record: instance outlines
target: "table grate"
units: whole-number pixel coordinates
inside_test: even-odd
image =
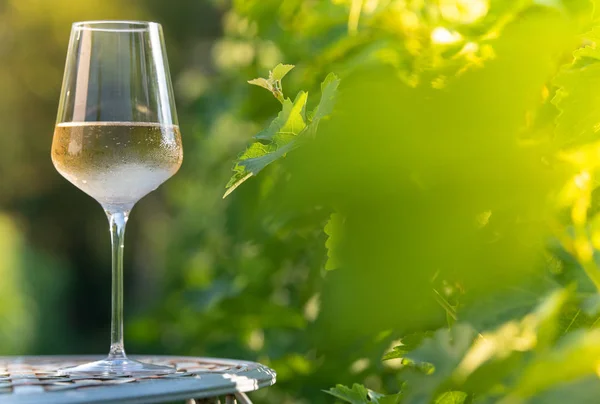
[[[0,357],[0,402],[11,397],[19,402],[17,397],[32,398],[40,394],[55,398],[62,392],[86,390],[91,387],[90,392],[108,391],[106,388],[128,385],[133,387],[139,385],[140,394],[145,397],[142,390],[148,390],[148,385],[160,383],[164,388],[160,390],[163,397],[172,386],[168,381],[188,381],[176,383],[179,389],[172,390],[180,396],[184,393],[180,386],[185,385],[190,398],[213,397],[211,392],[220,395],[240,393],[250,391],[273,384],[275,380],[275,372],[258,363],[225,359],[163,356],[136,356],[131,358],[149,363],[176,367],[177,373],[155,376],[102,376],[96,377],[59,375],[58,369],[77,365],[99,359],[99,357],[64,357],[50,356],[48,357]],[[125,391],[124,389],[110,389],[111,393]],[[150,397],[147,402],[161,402]],[[129,395],[136,390],[126,389]]]

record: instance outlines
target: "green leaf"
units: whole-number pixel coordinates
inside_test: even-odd
[[[587,297],[582,301],[581,306],[582,310],[589,316],[597,317],[600,313],[600,293],[596,293]]]
[[[343,229],[344,217],[338,213],[332,213],[323,231],[328,235],[325,245],[327,249],[327,261],[325,265],[325,270],[330,270],[337,269],[341,264],[338,257],[338,253],[336,251],[339,247],[341,237]]]
[[[295,142],[298,135],[307,127],[303,117],[307,100],[308,93],[300,91],[293,103],[288,99],[284,100],[282,110],[266,129],[257,134],[255,138],[268,144],[256,142],[251,145],[238,159],[234,168],[234,174],[227,185],[228,191],[224,194],[224,198],[250,177],[257,174],[263,169],[270,164],[298,146]]]
[[[338,76],[333,73],[329,73],[321,84],[321,97],[320,102],[313,112],[313,120],[319,120],[330,114],[333,110],[334,105],[337,92],[340,82]]]
[[[290,71],[296,66],[289,64],[278,64],[270,73],[270,79],[277,81],[281,81],[289,71]]]
[[[417,348],[411,352],[406,353],[404,357],[412,362],[417,369],[410,369],[405,375],[406,389],[403,393],[403,402],[409,404],[429,404],[437,394],[445,389],[455,369],[471,346],[476,334],[471,326],[464,324],[458,324],[449,329],[438,330],[432,337],[427,339]]]
[[[600,379],[595,375],[570,383],[561,384],[547,390],[542,393],[531,398],[527,403],[534,404],[563,404],[567,403],[586,404],[597,404],[600,396]]]
[[[592,330],[579,330],[568,335],[561,340],[556,347],[547,353],[536,356],[526,368],[520,378],[513,396],[525,398],[553,387],[561,383],[570,382],[595,374],[600,364],[600,329]]]
[[[392,351],[385,353],[382,359],[383,361],[395,359],[403,359],[406,354],[407,353],[411,351],[404,349],[406,348],[402,345],[398,346],[393,347]]]
[[[432,332],[425,332],[421,333],[415,333],[404,336],[401,340],[402,345],[396,346],[393,349],[393,350],[387,353],[383,356],[383,360],[400,359],[405,358],[405,355],[415,349],[422,343],[425,338],[430,338],[435,334]]]
[[[475,332],[470,325],[464,324],[458,324],[450,329],[444,329],[436,331],[430,338],[426,338],[418,347],[411,351],[406,353],[405,357],[411,360],[415,365],[424,364],[430,364],[434,366],[436,373],[440,372],[445,373],[445,371],[457,364],[467,351],[475,337]]]
[[[442,394],[435,399],[435,404],[463,404],[466,400],[468,396],[466,393],[459,391],[449,391]]]
[[[251,177],[256,175],[267,166],[301,145],[307,134],[315,135],[319,120],[332,111],[339,80],[335,75],[329,74],[321,85],[322,90],[321,101],[313,114],[313,119],[308,123],[307,118],[306,106],[308,99],[308,93],[304,91],[299,92],[293,102],[289,98],[283,99],[281,93],[274,94],[282,103],[282,109],[277,116],[266,129],[258,133],[255,137],[258,141],[253,143],[237,160],[233,169],[234,173],[226,186],[227,190],[222,198],[225,198],[244,182]],[[280,80],[294,67],[291,65],[278,65],[271,73],[269,79],[253,79],[249,83],[263,87],[275,92],[281,89]]]
[[[530,321],[535,324],[537,338],[536,350],[541,351],[549,349],[556,340],[559,330],[559,325],[558,320],[562,310],[573,295],[574,288],[572,287],[556,290],[551,294],[538,305],[537,309],[533,312],[531,316],[526,317],[523,321]]]
[[[244,172],[248,172],[252,175],[257,175],[260,171],[273,162],[282,157],[287,153],[299,147],[299,143],[296,138],[285,145],[275,149],[271,152],[269,152],[257,157],[245,159],[242,159],[239,164],[244,170]]]
[[[323,390],[327,393],[348,403],[355,404],[395,404],[400,403],[400,395],[398,394],[387,396],[373,391],[360,384],[355,384],[350,388],[339,384],[329,390]]]
[[[250,84],[265,88],[266,89],[270,91],[273,91],[273,87],[270,81],[266,79],[262,78],[255,78],[257,79],[249,80],[248,83]]]
[[[379,404],[401,404],[402,402],[402,395],[403,394],[399,393],[398,394],[388,395],[382,396],[376,399],[373,398],[371,399],[372,403]]]
[[[462,384],[476,372],[485,373],[486,367],[506,361],[510,365],[506,366],[494,367],[494,374],[499,375],[511,371],[513,363],[508,361],[512,355],[536,349],[540,351],[547,350],[555,340],[558,330],[558,318],[562,309],[572,293],[572,289],[561,289],[554,292],[540,303],[536,309],[519,321],[514,320],[505,323],[493,331],[483,333],[468,351],[454,373],[454,380]]]
[[[242,183],[253,175],[252,171],[247,170],[244,166],[236,163],[234,167],[234,174],[227,185],[228,190],[224,197],[225,197],[234,190]],[[238,159],[238,161],[246,161],[270,154],[273,149],[270,145],[265,145],[255,141]]]
[[[284,103],[284,98],[281,81],[288,72],[294,68],[294,65],[288,65],[278,64],[273,70],[269,72],[269,78],[259,78],[253,79],[248,81],[249,84],[255,85],[266,89],[272,92],[272,93],[280,102]]]
[[[519,319],[531,312],[540,304],[540,300],[548,296],[548,294],[560,287],[559,284],[548,277],[536,277],[533,281],[492,294],[485,296],[479,296],[474,300],[465,304],[465,307],[461,308],[460,313],[461,321],[470,323],[479,331],[492,330],[509,321]]]
[[[600,105],[600,50],[598,46],[600,39],[600,28],[596,28],[585,36],[589,44],[574,52],[574,60],[572,64],[561,72],[555,79],[555,83],[559,88],[553,101],[560,113],[557,119],[557,125],[556,129],[557,139],[562,146],[569,147],[589,143],[600,139],[598,133],[599,127]]]
[[[288,99],[284,100],[282,111],[278,114],[277,118],[272,121],[268,128],[258,133],[255,137],[255,139],[272,141],[278,145],[284,145],[290,141],[292,137],[297,136],[306,126],[304,116],[308,93],[300,91],[297,95],[293,103]]]
[[[332,113],[336,98],[340,80],[334,73],[329,73],[321,85],[321,98],[319,103],[317,106],[309,115],[311,122],[307,131],[313,136],[316,134],[320,120],[324,118]]]

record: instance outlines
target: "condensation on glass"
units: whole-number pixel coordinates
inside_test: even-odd
[[[121,21],[92,21],[75,23],[72,28],[51,154],[54,166],[65,178],[101,204],[109,219],[112,249],[112,268],[111,341],[109,354],[106,359],[61,370],[64,374],[91,377],[111,375],[165,374],[175,372],[175,368],[144,363],[128,358],[125,352],[123,333],[123,263],[125,227],[131,210],[137,201],[154,190],[177,172],[182,163],[183,153],[162,31],[159,24],[151,22]]]

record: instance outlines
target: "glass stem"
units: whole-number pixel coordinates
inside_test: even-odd
[[[111,324],[111,343],[109,355],[109,359],[117,359],[126,357],[123,339],[123,267],[124,237],[125,229],[130,210],[106,210],[110,226],[112,250],[112,301]]]

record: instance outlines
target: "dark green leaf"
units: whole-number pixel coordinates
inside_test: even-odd
[[[383,356],[383,360],[398,359],[403,359],[407,353],[415,349],[422,343],[425,338],[430,338],[435,334],[431,332],[424,332],[422,333],[415,333],[404,336],[401,341],[402,345],[394,347],[392,351],[388,352]]]
[[[470,323],[480,332],[494,329],[507,322],[513,320],[518,320],[535,309],[541,299],[560,286],[559,284],[546,277],[534,278],[535,283],[529,283],[521,285],[516,285],[509,289],[485,296],[479,296],[476,300],[466,303],[466,307],[462,308],[459,313],[461,321]]]
[[[459,391],[449,391],[442,394],[435,399],[435,404],[463,404],[467,398],[467,394],[463,392]]]
[[[597,317],[600,313],[600,294],[596,293],[584,299],[581,304],[581,307],[588,316]]]
[[[410,404],[429,404],[439,392],[444,390],[456,367],[461,361],[472,344],[476,334],[471,326],[464,324],[457,324],[452,328],[437,331],[432,337],[427,339],[416,349],[405,354],[405,358],[413,362],[416,369],[409,370],[404,376],[406,383],[406,390],[403,394],[403,402]]]
[[[313,120],[319,120],[330,114],[333,110],[337,93],[338,88],[340,83],[340,79],[333,73],[329,73],[321,85],[321,97],[320,102],[313,112]]]
[[[597,404],[600,396],[600,379],[594,375],[574,382],[561,384],[550,388],[542,393],[531,398],[528,402],[531,404],[563,404],[567,403],[580,404]]]
[[[368,389],[360,384],[354,384],[351,388],[341,385],[336,385],[336,387],[325,392],[348,403],[355,404],[395,404],[400,403],[400,395],[391,395],[387,396]]]
[[[600,40],[600,27],[585,35],[590,44],[574,52],[574,60],[571,66],[565,69],[555,80],[555,84],[559,86],[554,102],[560,112],[557,122],[556,132],[561,145],[570,146],[587,143],[598,140],[598,117],[600,113],[600,50],[597,46]]]
[[[337,257],[336,248],[339,248],[340,238],[342,234],[344,217],[338,213],[333,213],[325,226],[324,231],[328,236],[325,245],[327,249],[327,261],[325,265],[325,270],[330,270],[337,269],[340,265],[339,258]]]
[[[596,374],[600,360],[600,328],[590,331],[580,330],[568,335],[562,339],[556,347],[547,353],[538,355],[525,369],[517,385],[514,395],[518,397],[528,397],[553,387],[561,383],[569,382]]]
[[[519,321],[513,320],[502,325],[493,331],[483,333],[475,342],[466,354],[454,374],[454,379],[460,383],[464,383],[467,379],[477,372],[486,374],[488,380],[492,377],[489,372],[485,373],[488,367],[499,363],[503,366],[493,368],[497,375],[502,375],[513,370],[516,363],[509,360],[513,354],[534,350],[544,351],[554,342],[558,329],[558,318],[561,311],[572,292],[570,289],[560,289],[553,293],[541,302],[535,310]]]

